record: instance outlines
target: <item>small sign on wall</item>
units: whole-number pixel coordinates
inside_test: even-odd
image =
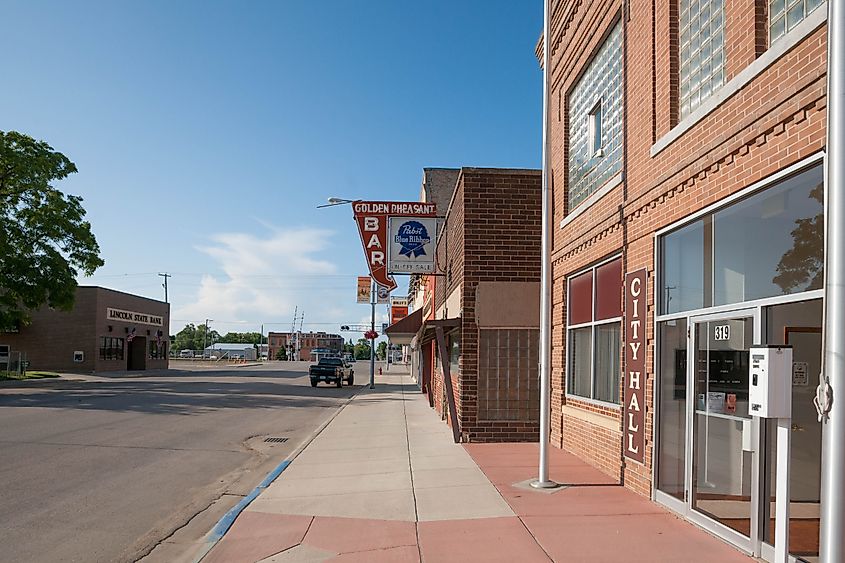
[[[625,275],[625,306],[624,313],[625,333],[624,412],[624,455],[628,458],[644,464],[645,434],[645,422],[646,348],[645,344],[646,314],[646,268]]]
[[[84,351],[74,351],[73,356],[73,361],[76,363],[80,363],[84,362]]]
[[[730,341],[730,324],[726,324],[724,325],[718,325],[714,326],[714,341]]]

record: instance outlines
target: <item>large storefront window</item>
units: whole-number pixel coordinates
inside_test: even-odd
[[[662,491],[680,500],[684,499],[685,481],[687,394],[687,319],[678,319],[659,323],[660,347],[659,367],[661,376],[659,380],[659,425],[660,446],[657,453],[657,488]]]
[[[166,359],[166,342],[159,342],[155,339],[151,339],[149,343],[149,359]]]
[[[708,215],[662,238],[660,259],[664,266],[659,295],[661,314],[670,314],[713,306],[730,304],[822,288],[823,234],[823,168],[816,166],[781,181],[776,185],[717,212]]]
[[[621,316],[622,270],[621,257],[570,278],[568,294],[568,347],[569,351],[568,372],[568,394],[615,404],[620,402],[621,348]]]
[[[101,337],[100,340],[99,356],[101,360],[124,360],[124,338],[108,337]]]

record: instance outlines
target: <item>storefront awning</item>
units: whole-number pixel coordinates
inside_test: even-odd
[[[443,328],[444,332],[448,334],[448,333],[460,328],[461,320],[459,316],[455,318],[435,320],[428,320],[423,323],[421,335],[418,339],[418,344],[421,345],[425,344],[435,339],[435,331],[438,326]]]
[[[422,308],[399,320],[385,330],[385,334],[389,337],[390,341],[395,344],[405,345],[409,344],[419,331],[422,324]]]

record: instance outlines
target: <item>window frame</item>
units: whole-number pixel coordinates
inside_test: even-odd
[[[620,390],[618,403],[611,402],[595,398],[596,390],[596,361],[597,327],[609,325],[616,323],[620,332],[619,367],[617,384],[621,384],[622,376],[622,351],[624,336],[622,332],[622,324],[624,317],[624,311],[622,305],[622,290],[624,283],[622,279],[619,280],[620,288],[620,316],[606,319],[596,320],[597,287],[597,270],[601,267],[623,258],[621,253],[602,260],[566,276],[566,302],[565,337],[566,353],[564,391],[567,399],[571,398],[577,400],[617,409],[622,409],[622,395]],[[590,393],[589,397],[576,394],[570,390],[575,376],[572,369],[572,344],[571,331],[590,327]],[[571,294],[570,287],[572,279],[592,271],[591,290],[591,321],[574,324],[569,324]]]
[[[604,149],[604,143],[602,121],[602,98],[600,97],[588,113],[588,140],[593,159],[604,156],[603,147]]]

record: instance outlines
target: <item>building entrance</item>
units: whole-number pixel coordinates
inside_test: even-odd
[[[146,338],[137,336],[127,343],[127,370],[146,370]]]
[[[748,360],[750,347],[756,344],[788,344],[793,346],[793,392],[790,521],[790,552],[796,561],[816,561],[818,554],[821,450],[821,430],[812,401],[820,370],[822,301],[815,299],[677,319],[661,324],[661,337],[658,427],[660,431],[657,458],[657,489],[654,497],[693,521],[750,553],[771,561],[774,555],[776,460],[776,422],[750,417],[748,409]]]

